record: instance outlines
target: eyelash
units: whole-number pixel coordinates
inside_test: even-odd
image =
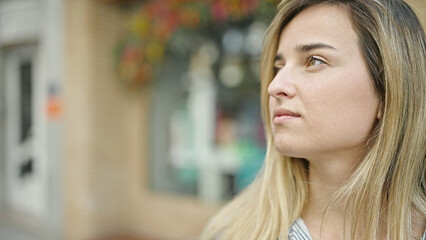
[[[281,68],[277,67],[274,66],[273,69],[274,75],[275,77]]]
[[[308,58],[307,56],[306,63],[306,67],[316,66],[318,65],[311,65],[309,64],[313,61],[319,61],[321,65],[322,64],[326,63],[322,60],[314,56],[309,56]]]

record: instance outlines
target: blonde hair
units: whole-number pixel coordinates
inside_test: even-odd
[[[299,217],[308,198],[308,162],[304,159],[293,158],[280,155],[275,148],[271,130],[267,88],[273,77],[273,62],[277,49],[281,31],[298,13],[311,6],[319,4],[335,4],[348,10],[353,27],[359,38],[359,45],[374,82],[375,89],[381,101],[383,114],[373,130],[367,142],[368,151],[364,158],[344,186],[335,193],[329,204],[343,202],[348,220],[350,235],[350,239],[361,239],[370,240],[377,239],[379,234],[385,234],[388,239],[410,239],[412,231],[413,210],[422,216],[423,220],[426,213],[425,153],[426,149],[425,127],[426,117],[426,40],[424,30],[412,9],[402,0],[288,0],[281,3],[266,35],[261,62],[261,96],[262,116],[266,130],[267,150],[263,167],[258,177],[249,187],[226,206],[210,221],[200,239],[288,239],[288,230],[292,223]],[[356,210],[368,208],[367,212]]]

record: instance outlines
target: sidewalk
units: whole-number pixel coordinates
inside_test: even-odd
[[[0,226],[0,240],[43,240],[43,239],[25,234],[25,233],[20,232],[9,229],[7,229],[3,226]]]

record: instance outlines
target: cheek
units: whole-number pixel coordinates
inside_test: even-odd
[[[370,121],[371,122],[375,120],[377,113],[379,103],[379,99],[375,93],[372,80],[367,73],[365,69],[364,71],[360,70],[361,73],[357,73],[349,74],[345,79],[340,86],[340,93],[335,99],[341,104],[337,104],[339,110],[345,115],[341,116],[348,120],[350,119],[361,124],[365,122],[368,126]]]
[[[271,126],[271,127],[273,131],[274,125],[272,122],[273,116],[272,117],[274,109],[276,106],[276,102],[274,98],[273,97],[269,97],[268,104],[269,113],[268,116],[268,120]]]
[[[308,122],[312,132],[316,133],[315,138],[316,142],[332,141],[335,145],[346,144],[354,145],[364,141],[371,131],[376,119],[379,100],[375,94],[368,76],[357,74],[342,75],[334,81],[328,77],[328,84],[321,86],[321,88],[311,89],[310,95],[315,97],[306,102],[306,107],[309,117]],[[316,93],[325,93],[319,95]]]

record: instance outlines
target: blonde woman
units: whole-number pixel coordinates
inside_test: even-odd
[[[426,239],[425,127],[426,119],[426,43],[424,30],[410,7],[402,0],[288,0],[282,2],[266,36],[261,64],[261,93],[262,111],[267,137],[267,153],[261,174],[246,190],[224,208],[206,227],[200,239],[260,239],[321,240],[360,239],[364,240],[387,239],[397,240]]]

